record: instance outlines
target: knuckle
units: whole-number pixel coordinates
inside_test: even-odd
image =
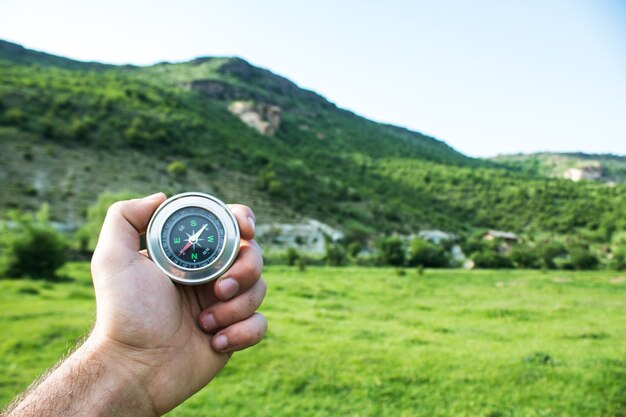
[[[240,205],[241,209],[247,217],[251,217],[254,219],[255,219],[255,215],[253,211],[249,206],[245,205]]]
[[[125,205],[124,203],[126,203],[123,201],[118,201],[110,205],[107,211],[107,215],[118,215],[122,213]]]
[[[253,239],[249,241],[250,247],[256,251],[260,259],[261,264],[263,264],[262,248],[261,247],[256,240]]]
[[[246,331],[240,332],[239,337],[239,344],[246,346],[251,346],[255,344],[260,340],[258,337],[258,333],[257,329],[249,329]]]
[[[259,288],[259,292],[261,300],[262,299],[264,299],[266,294],[267,294],[267,285],[266,281],[262,278],[260,278],[257,284]]]
[[[248,311],[253,311],[257,309],[260,305],[261,298],[260,298],[258,293],[254,291],[251,291],[247,296],[247,307]]]
[[[260,276],[262,269],[262,261],[258,260],[256,256],[254,258],[250,257],[245,260],[242,266],[241,274],[245,277],[252,277],[257,278]]]

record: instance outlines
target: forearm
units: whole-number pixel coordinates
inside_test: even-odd
[[[2,415],[7,417],[54,416],[152,416],[157,415],[146,389],[142,386],[140,378],[133,373],[133,368],[124,363],[119,362],[100,347],[97,342],[88,339],[85,343],[13,403]]]

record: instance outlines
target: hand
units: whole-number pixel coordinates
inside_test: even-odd
[[[237,260],[219,280],[199,286],[176,285],[143,253],[139,253],[139,238],[145,231],[151,215],[166,197],[161,193],[142,199],[115,203],[108,211],[92,262],[92,271],[97,303],[97,320],[89,342],[99,351],[122,363],[136,375],[137,383],[145,388],[152,407],[159,415],[167,412],[206,385],[227,362],[232,352],[246,348],[259,342],[265,333],[267,325],[264,317],[254,311],[260,306],[266,290],[265,282],[261,279],[262,259],[260,248],[254,240],[254,214],[248,207],[237,205],[230,206],[240,226],[242,240]]]

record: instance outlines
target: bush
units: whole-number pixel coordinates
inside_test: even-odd
[[[291,247],[287,249],[286,256],[287,264],[290,266],[294,266],[300,257],[298,253],[295,249]]]
[[[562,265],[564,269],[587,270],[596,269],[599,264],[599,259],[586,247],[581,246],[577,246],[570,249],[568,258]]]
[[[621,247],[619,248],[613,249],[612,258],[609,264],[610,268],[615,270],[622,271],[626,270],[626,247]]]
[[[541,267],[551,269],[556,269],[559,258],[561,258],[567,255],[567,251],[565,247],[562,243],[555,241],[548,241],[546,242],[542,242],[536,245],[535,251],[541,262]]]
[[[353,241],[348,245],[347,249],[350,257],[354,259],[357,258],[362,249],[362,247],[361,243],[357,241]]]
[[[528,246],[520,244],[512,248],[512,249],[509,255],[511,261],[516,268],[540,268],[542,265],[542,260],[539,256],[534,249]]]
[[[179,160],[177,160],[170,163],[167,167],[167,169],[168,173],[175,177],[180,179],[186,177],[187,173],[187,167],[185,163]]]
[[[296,263],[299,271],[303,272],[306,270],[307,262],[305,258],[303,257],[299,257]]]
[[[488,250],[483,250],[483,251],[472,254],[470,258],[474,261],[476,267],[479,268],[495,269],[506,268],[511,268],[513,265],[510,259],[505,256],[498,253],[494,251]]]
[[[375,242],[375,246],[378,251],[378,258],[380,263],[395,266],[402,266],[405,262],[405,246],[403,241],[397,236],[378,238]]]
[[[612,243],[610,248],[612,256],[609,266],[613,269],[621,271],[626,270],[626,232],[621,232],[619,233],[615,233],[612,238]]]
[[[408,263],[413,266],[421,265],[424,267],[445,267],[449,265],[450,257],[443,247],[420,238],[414,238],[411,242],[409,252],[409,256]]]
[[[345,248],[341,244],[337,243],[326,242],[326,253],[324,258],[327,264],[333,266],[340,266],[345,264],[347,260],[347,253]]]
[[[0,231],[0,277],[28,277],[38,279],[52,279],[56,278],[55,272],[67,261],[66,254],[67,244],[63,236],[52,227],[48,218],[48,205],[44,204],[37,214],[25,214],[15,211],[9,213],[9,221],[2,224]]]

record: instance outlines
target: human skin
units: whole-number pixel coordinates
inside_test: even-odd
[[[252,346],[261,340],[267,328],[266,320],[257,310],[265,296],[266,284],[260,276],[263,264],[260,248],[253,239],[255,219],[254,214],[248,207],[239,205],[230,206],[239,224],[242,238],[237,259],[228,271],[216,281],[198,286],[186,286],[173,283],[139,248],[140,237],[145,231],[151,215],[166,198],[164,194],[159,193],[144,198],[115,203],[108,211],[91,264],[97,307],[96,321],[92,331],[83,344],[18,398],[3,415],[8,417],[77,415],[102,416],[152,416],[164,414],[205,386],[227,362],[233,352]]]

